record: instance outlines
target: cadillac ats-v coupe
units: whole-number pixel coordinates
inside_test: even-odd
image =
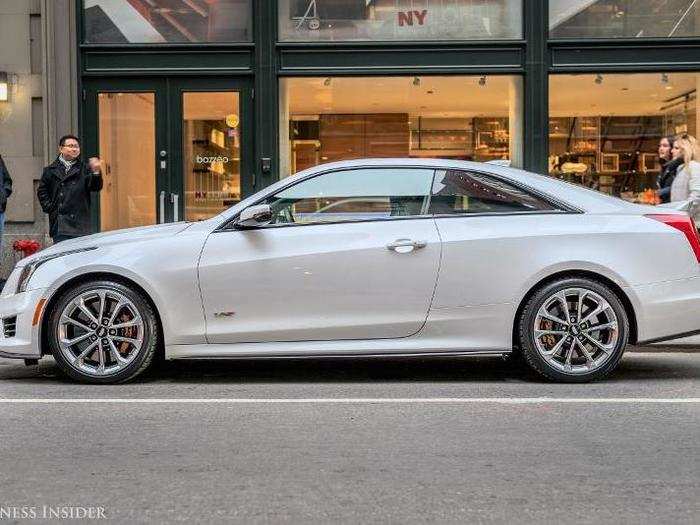
[[[280,181],[217,216],[201,222],[165,224],[98,234],[60,243],[20,261],[8,279],[0,299],[0,356],[33,360],[52,353],[59,367],[72,379],[96,383],[124,382],[142,373],[162,350],[166,359],[320,356],[520,355],[536,371],[549,380],[579,382],[603,378],[617,367],[627,344],[666,340],[700,331],[700,241],[693,221],[684,213],[633,204],[548,177],[496,165],[444,160],[374,159],[320,165]]]

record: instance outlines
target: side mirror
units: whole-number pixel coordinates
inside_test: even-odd
[[[272,221],[272,212],[270,206],[267,204],[261,204],[245,208],[240,214],[238,219],[233,226],[238,229],[251,229],[267,225]]]

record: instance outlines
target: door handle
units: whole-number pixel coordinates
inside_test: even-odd
[[[165,191],[161,191],[160,193],[159,200],[159,223],[165,223]]]
[[[407,253],[412,251],[415,249],[419,249],[423,248],[427,246],[427,241],[418,241],[410,239],[399,239],[386,245],[386,249],[400,253]]]
[[[171,193],[171,202],[173,205],[173,218],[174,222],[179,222],[179,194],[175,193]]]

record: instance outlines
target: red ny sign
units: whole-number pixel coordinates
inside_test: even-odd
[[[401,28],[405,25],[412,26],[414,25],[414,17],[418,25],[424,25],[428,10],[424,10],[420,11],[415,10],[409,11],[400,11],[397,13],[398,17],[398,23]]]

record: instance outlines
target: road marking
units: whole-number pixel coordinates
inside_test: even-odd
[[[492,397],[480,398],[451,398],[438,398],[67,398],[63,399],[57,398],[0,398],[0,404],[502,404],[509,405],[532,404],[695,404],[700,403],[700,398],[553,398],[547,397],[513,398]]]

